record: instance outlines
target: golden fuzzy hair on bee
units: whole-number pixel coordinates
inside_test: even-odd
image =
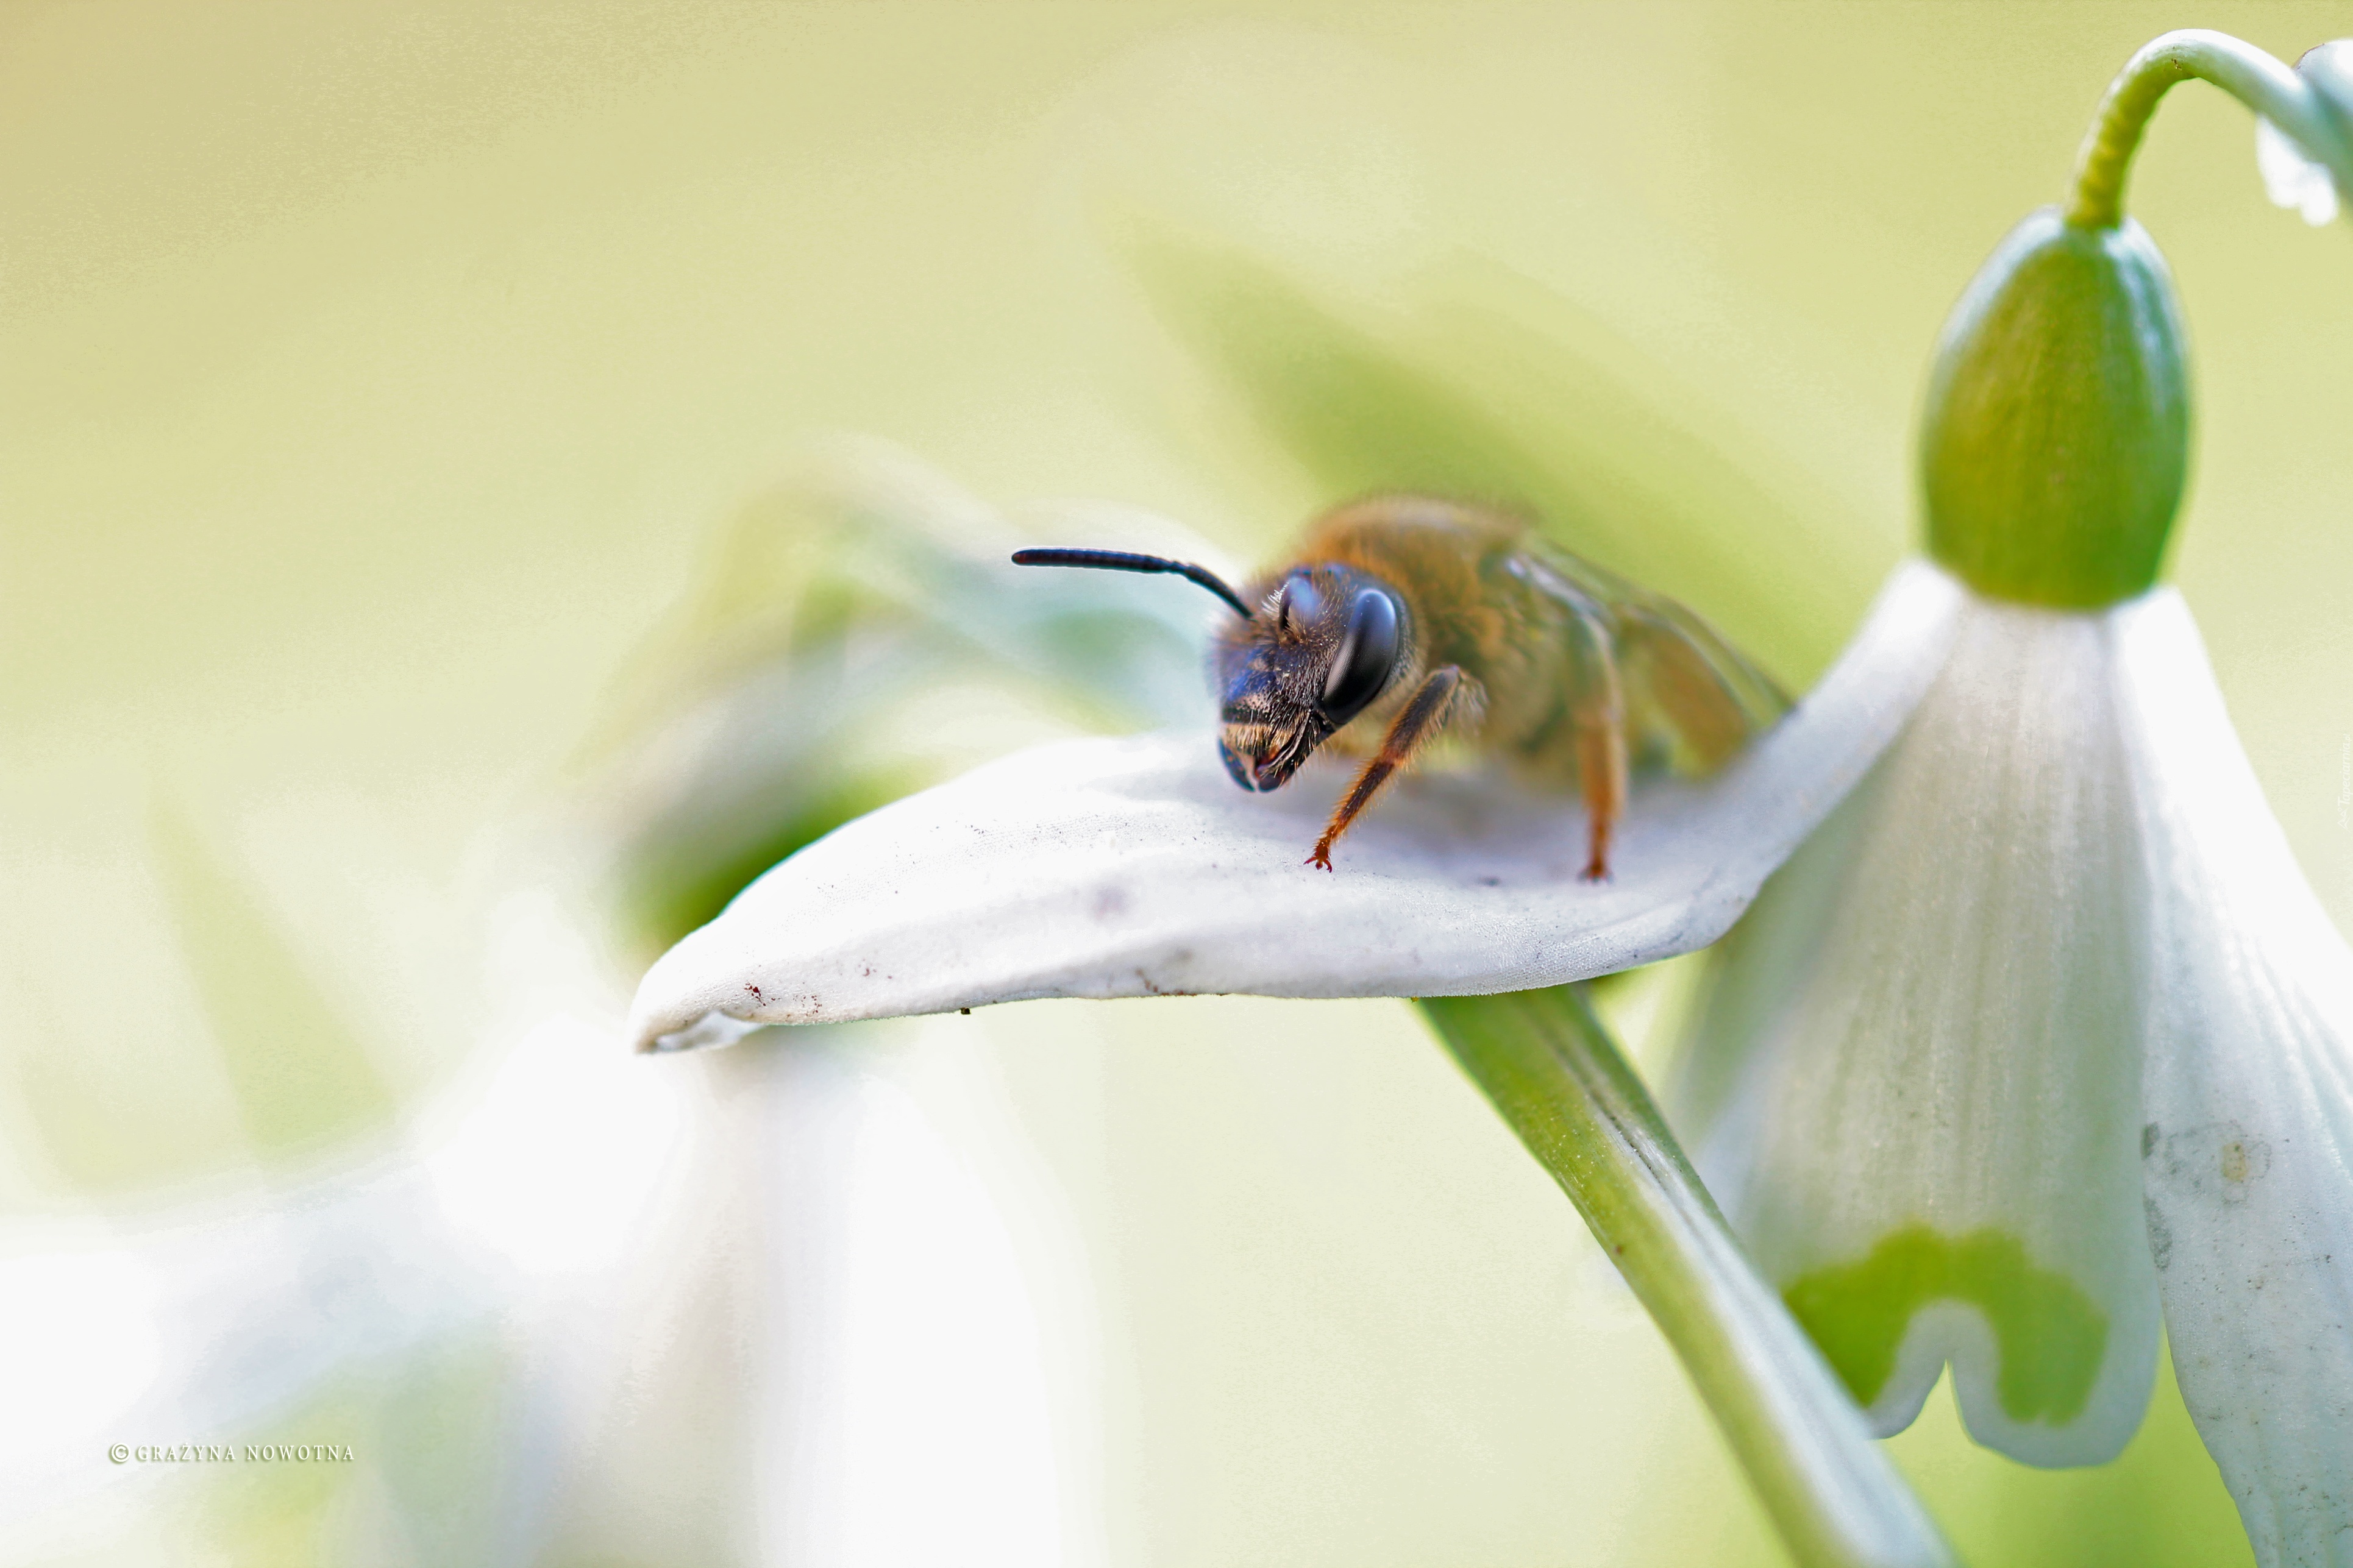
[[[1612,837],[1636,763],[1687,773],[1715,769],[1788,706],[1778,689],[1691,610],[1612,575],[1544,540],[1527,521],[1493,510],[1428,496],[1372,496],[1329,511],[1311,525],[1288,558],[1236,590],[1205,568],[1160,557],[1081,549],[1021,551],[1017,563],[1173,573],[1208,588],[1237,613],[1214,634],[1210,664],[1220,703],[1220,755],[1236,784],[1257,792],[1282,788],[1319,749],[1366,760],[1307,860],[1329,871],[1331,847],[1388,781],[1443,734],[1501,760],[1530,784],[1579,795],[1589,815],[1588,879],[1606,878]]]

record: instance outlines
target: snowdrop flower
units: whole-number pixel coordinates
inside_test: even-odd
[[[2317,227],[2331,222],[2340,210],[2339,186],[2343,174],[2334,175],[2322,153],[2299,143],[2267,117],[2257,118],[2257,163],[2272,201],[2281,207],[2299,212],[2307,223]],[[2323,128],[2335,131],[2344,152],[2353,153],[2353,39],[2339,39],[2307,51],[2296,69],[2313,92]]]
[[[630,1027],[640,1047],[662,1051],[728,1043],[758,1026],[939,1012],[1029,997],[1246,990],[1293,996],[1460,995],[1439,1031],[1511,1125],[1556,1174],[1685,1359],[1776,1523],[1805,1561],[1926,1567],[1953,1561],[1819,1354],[1745,1260],[1641,1087],[1573,992],[1488,999],[1480,993],[1552,985],[1690,950],[1721,936],[1773,869],[1868,769],[1936,669],[1964,592],[1944,574],[1918,565],[1891,581],[1853,647],[1820,687],[1725,771],[1703,783],[1637,790],[1620,823],[1609,884],[1581,879],[1590,852],[1583,816],[1563,798],[1523,796],[1492,778],[1411,778],[1352,837],[1336,877],[1301,863],[1347,774],[1334,767],[1272,796],[1236,790],[1208,726],[1139,738],[1068,742],[1030,749],[851,822],[789,858],[659,962],[641,985]]]
[[[2113,95],[2068,211],[2035,214],[2008,237],[1962,299],[1939,350],[1924,445],[1929,556],[1894,575],[1852,645],[1819,688],[1718,776],[1636,795],[1606,885],[1583,884],[1581,815],[1482,779],[1423,779],[1363,825],[1337,879],[1298,863],[1344,778],[1264,796],[1232,790],[1206,732],[1073,742],[1021,753],[850,824],[769,872],[647,974],[630,1026],[641,1049],[723,1044],[758,1026],[934,1012],[1033,997],[1245,991],[1291,996],[1476,994],[1545,986],[1651,962],[1715,942],[1773,881],[1732,941],[1676,1091],[1704,1173],[1762,1268],[1883,1434],[1907,1425],[1948,1363],[1973,1436],[2031,1464],[2084,1465],[2114,1458],[2141,1420],[2163,1324],[2185,1396],[2265,1563],[2353,1562],[2353,960],[2297,872],[2236,741],[2187,608],[2156,581],[2186,478],[2189,418],[2180,327],[2165,264],[2119,198],[2138,122],[2165,84],[2256,53],[2216,35],[2178,35],[2147,50]],[[2323,121],[2308,89],[2288,78],[2300,140]]]
[[[2353,959],[2298,871],[2232,729],[2194,623],[2177,593],[2152,586],[2185,476],[2188,417],[2180,331],[2164,263],[2137,224],[2085,227],[2051,210],[2030,218],[2003,243],[1958,305],[1940,347],[1922,448],[1931,554],[1963,587],[1947,654],[1898,741],[1776,878],[1732,941],[1676,1084],[1677,1121],[1736,1229],[1884,1436],[1909,1425],[1947,1363],[1974,1437],[2032,1465],[2084,1465],[2113,1458],[2141,1422],[2164,1323],[2185,1397],[2264,1563],[2353,1563]]]

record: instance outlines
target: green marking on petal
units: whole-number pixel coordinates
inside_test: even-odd
[[[2096,1380],[2108,1336],[2108,1320],[2088,1295],[2068,1277],[2033,1265],[2019,1237],[1991,1227],[1948,1238],[1922,1223],[1888,1234],[1863,1260],[1814,1271],[1792,1282],[1784,1292],[1786,1302],[1860,1404],[1872,1405],[1892,1374],[1905,1330],[1919,1310],[1940,1300],[1977,1306],[1992,1327],[2000,1355],[1997,1392],[2004,1411],[2011,1419],[2064,1425],[2082,1412]]]

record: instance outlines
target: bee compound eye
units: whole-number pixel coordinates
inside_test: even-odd
[[[1393,674],[1399,649],[1399,616],[1397,604],[1388,593],[1376,587],[1360,590],[1351,607],[1347,630],[1325,679],[1322,705],[1325,718],[1335,727],[1346,723],[1379,695]]]

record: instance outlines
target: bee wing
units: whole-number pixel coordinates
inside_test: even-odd
[[[1722,763],[1754,734],[1772,725],[1790,705],[1778,685],[1695,613],[1657,595],[1644,595],[1638,600],[1615,606],[1618,651],[1630,731],[1645,739],[1656,738],[1678,771],[1707,773]]]
[[[1514,574],[1567,606],[1580,620],[1602,619],[1609,626],[1630,751],[1638,757],[1663,754],[1677,772],[1706,773],[1720,765],[1751,736],[1774,723],[1790,704],[1777,684],[1695,612],[1662,595],[1644,590],[1548,542],[1527,550],[1511,565]]]

